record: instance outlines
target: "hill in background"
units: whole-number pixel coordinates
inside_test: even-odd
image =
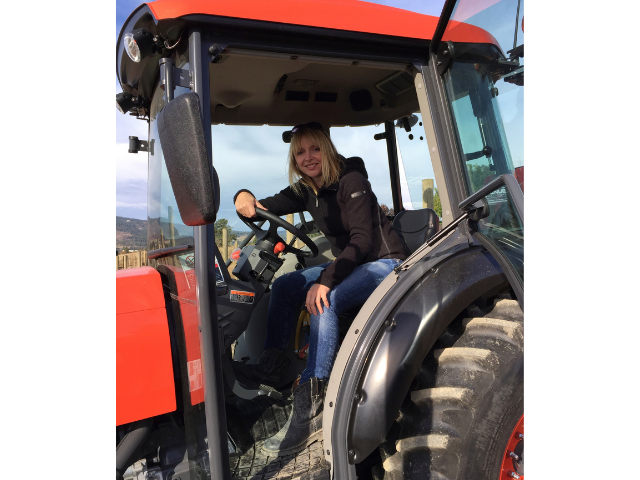
[[[116,248],[121,251],[126,247],[130,250],[147,249],[147,221],[136,219],[116,216]],[[178,224],[174,226],[176,236],[192,235],[192,227]],[[160,225],[165,227],[165,231],[168,227],[168,220],[165,218],[155,220],[160,222]],[[233,231],[238,234],[239,242],[250,232],[243,231],[239,232]]]
[[[142,220],[116,216],[116,247],[119,251],[126,247],[130,250],[146,249],[147,245],[147,224],[146,220]]]

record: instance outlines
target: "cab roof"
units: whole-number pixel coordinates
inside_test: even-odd
[[[275,1],[255,0],[156,0],[147,4],[156,20],[174,19],[194,15],[207,15],[331,29],[427,40],[432,40],[439,18],[382,5],[356,0],[279,0]],[[457,22],[450,22],[452,37],[447,39],[454,42],[485,43],[497,44],[494,38],[486,31],[475,26]]]
[[[142,27],[178,46],[176,56],[183,55],[187,44],[181,36],[191,26],[197,26],[204,34],[208,43],[222,47],[208,67],[210,79],[211,123],[292,125],[313,119],[329,126],[376,124],[409,115],[419,109],[414,89],[410,89],[419,65],[426,65],[431,41],[439,21],[437,17],[356,0],[157,0],[139,6],[124,24],[117,43],[117,73],[124,91],[150,101],[156,90],[160,54],[156,53],[137,63],[130,60],[124,49],[123,34]],[[464,44],[498,44],[489,33],[473,25],[450,21],[445,35],[446,40]]]

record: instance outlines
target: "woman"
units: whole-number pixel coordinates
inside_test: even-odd
[[[307,365],[293,393],[294,407],[287,423],[276,435],[266,440],[263,449],[269,454],[288,454],[298,452],[321,437],[323,394],[338,348],[338,317],[342,312],[361,305],[382,281],[406,256],[402,241],[393,230],[372,191],[362,159],[355,157],[347,159],[338,154],[331,140],[318,122],[293,127],[289,155],[289,186],[276,195],[259,201],[247,190],[240,190],[233,198],[237,211],[247,218],[255,217],[255,207],[266,209],[278,216],[308,210],[319,229],[331,243],[337,258],[333,262],[289,273],[274,280],[267,317],[267,335],[264,352],[256,365],[239,364],[234,368],[238,382],[249,388],[277,380],[288,363],[285,354],[302,303],[310,313],[310,336]]]

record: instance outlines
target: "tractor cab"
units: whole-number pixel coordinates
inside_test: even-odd
[[[473,303],[486,305],[500,296],[523,308],[524,178],[522,134],[524,69],[523,10],[519,1],[501,0],[483,9],[468,1],[446,2],[441,18],[354,0],[198,2],[160,0],[140,5],[125,22],[117,44],[117,72],[123,91],[116,96],[119,110],[148,121],[149,139],[131,138],[130,151],[148,151],[148,262],[159,282],[167,314],[154,320],[153,329],[168,331],[164,347],[172,365],[162,374],[164,382],[175,386],[159,393],[167,407],[124,415],[124,405],[134,401],[126,393],[144,379],[149,362],[118,364],[118,375],[126,369],[128,384],[118,384],[117,473],[122,478],[274,478],[371,478],[371,471],[396,471],[378,451],[422,362],[441,333]],[[292,126],[314,121],[322,124],[343,157],[362,157],[374,193],[405,245],[408,258],[358,311],[348,312],[342,322],[342,344],[327,393],[324,439],[293,458],[270,458],[260,453],[260,442],[280,429],[291,411],[288,390],[305,367],[305,322],[303,309],[288,352],[291,361],[280,382],[271,389],[247,390],[235,382],[232,361],[257,361],[263,346],[272,280],[291,271],[332,261],[339,252],[316,228],[308,213],[299,212],[293,222],[262,211],[257,221],[239,218],[232,203],[235,192],[247,188],[260,200],[288,186],[287,157]],[[468,255],[445,283],[441,298],[420,306],[417,322],[437,322],[433,329],[420,327],[397,342],[395,351],[414,352],[401,358],[379,357],[396,320],[405,303],[433,278],[441,260]],[[215,221],[221,219],[242,236],[233,259],[216,241]],[[127,349],[135,349],[131,335],[145,336],[150,326],[127,327]],[[395,380],[379,383],[381,364]],[[375,386],[366,387],[373,370],[379,372]],[[469,285],[455,279],[469,271]],[[509,24],[509,49],[504,45]]]

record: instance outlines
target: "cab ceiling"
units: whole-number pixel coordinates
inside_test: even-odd
[[[380,124],[387,120],[392,121],[420,110],[413,86],[403,93],[393,95],[382,91],[375,86],[389,77],[407,72],[404,77],[412,82],[417,70],[410,65],[356,62],[348,60],[295,56],[257,52],[237,51],[223,54],[218,63],[210,64],[210,83],[211,117],[213,124],[290,126],[317,120],[327,127],[334,126],[358,126]]]

